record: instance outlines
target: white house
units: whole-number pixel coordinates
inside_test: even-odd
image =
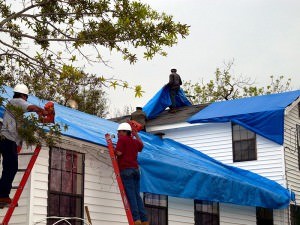
[[[185,122],[193,115],[200,112],[210,106],[208,104],[202,105],[187,106],[179,108],[176,113],[172,114],[165,111],[155,118],[151,119],[147,122],[147,132],[157,133],[165,138],[170,138],[196,149],[228,165],[231,165],[257,173],[278,183],[283,186],[291,189],[296,194],[296,206],[293,202],[289,208],[282,210],[270,210],[259,208],[242,206],[220,203],[207,203],[209,206],[190,200],[185,200],[185,210],[191,210],[195,213],[186,213],[185,220],[186,224],[204,224],[223,225],[227,224],[264,225],[272,224],[277,225],[293,225],[300,224],[300,114],[300,91],[296,91],[296,98],[284,110],[284,142],[279,144],[242,126],[231,121],[225,122],[221,122],[222,107],[216,107],[215,110],[221,110],[215,113],[220,114],[217,123],[212,122],[206,123],[192,123]],[[205,222],[201,223],[201,215],[210,214],[212,219]],[[252,97],[251,102],[255,107],[255,97]],[[256,112],[261,112],[258,104]],[[278,105],[278,101],[270,104]],[[225,103],[224,107],[232,107]],[[241,108],[245,106],[239,103]],[[217,105],[222,103],[214,103]]]
[[[62,138],[61,142],[52,148],[43,147],[15,211],[9,223],[13,225],[54,224],[55,219],[46,221],[45,218],[53,216],[86,218],[85,207],[87,205],[93,224],[100,225],[112,224],[117,225],[128,224],[108,153],[105,144],[104,136],[98,136],[107,132],[112,132],[112,122],[101,119],[61,106],[56,105],[58,110],[57,119],[61,122],[72,124]],[[232,163],[232,139],[230,123],[218,124],[199,124],[191,125],[185,122],[187,118],[197,112],[203,106],[191,106],[180,111],[172,116],[174,120],[166,113],[162,113],[157,119],[149,121],[147,129],[153,133],[162,132],[167,136],[200,150],[210,156],[223,162],[255,172],[273,180],[286,187],[290,186],[299,198],[300,189],[296,170],[291,168],[298,168],[298,156],[295,156],[295,138],[290,136],[285,137],[285,141],[290,140],[289,144],[279,145],[257,135],[255,137],[257,148],[257,160]],[[259,209],[253,207],[180,198],[156,194],[142,193],[152,225],[208,224],[250,224],[289,224],[292,211],[286,210],[275,210],[270,214],[269,210]],[[286,109],[286,129],[294,127],[295,121],[299,124],[299,109],[298,100]],[[19,155],[19,168],[25,168],[30,156]],[[17,186],[23,173],[18,173],[13,186]],[[38,98],[30,97],[29,101],[35,104],[39,103]],[[34,151],[34,147],[23,148],[23,153]],[[83,224],[78,220],[70,220],[71,224]],[[5,208],[0,213],[0,221],[6,213]],[[94,129],[85,129],[88,124],[94,124]],[[151,140],[146,142],[147,148],[151,147]],[[166,175],[171,171],[161,171],[161,173]],[[7,95],[11,97],[11,90],[7,90]],[[67,224],[65,221],[58,224]],[[270,223],[272,217],[274,223]],[[168,117],[169,122],[165,123]]]

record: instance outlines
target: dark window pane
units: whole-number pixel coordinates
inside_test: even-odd
[[[214,202],[206,201],[202,201],[196,200],[195,203],[195,225],[219,225],[219,207],[218,203]]]
[[[257,207],[256,210],[257,225],[273,225],[273,210],[271,209],[269,209]]]
[[[145,204],[149,205],[158,206],[166,207],[167,205],[167,196],[163,195],[152,194],[150,193],[146,193],[144,194]]]
[[[71,204],[70,199],[72,197],[66,196],[60,196],[60,216],[65,217],[69,216],[71,215],[70,210],[71,206],[70,202]]]
[[[240,136],[240,132],[238,129],[237,131],[233,131],[233,140],[235,141],[239,141],[241,139]]]
[[[61,171],[57,170],[51,170],[50,183],[50,190],[53,191],[59,191],[57,192],[61,191]]]
[[[49,212],[49,216],[58,216],[59,214],[59,195],[51,194],[50,193],[48,202]]]
[[[300,206],[292,205],[291,206],[291,225],[299,225],[300,223]]]
[[[61,169],[61,151],[57,149],[53,149],[52,151],[51,160],[51,168],[56,169]]]
[[[83,179],[81,174],[73,174],[73,194],[83,194],[82,185],[82,181]]]
[[[145,207],[148,216],[149,222],[152,225],[166,225],[167,223],[167,209],[159,208]]]
[[[64,153],[63,151],[62,167],[63,170],[68,171],[72,171],[73,165],[73,161],[72,152],[69,151],[65,151]]]
[[[248,134],[247,130],[243,129],[241,129],[240,134],[240,139],[243,140],[247,140],[248,138]]]
[[[68,193],[72,193],[72,173],[70,172],[62,171],[62,192]]]

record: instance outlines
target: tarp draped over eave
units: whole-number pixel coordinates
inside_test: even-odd
[[[165,86],[159,90],[146,104],[143,108],[143,110],[147,116],[148,119],[152,119],[156,117],[168,107],[171,105],[171,101],[169,92],[170,90],[169,86]],[[176,99],[176,107],[188,106],[192,104],[189,101],[186,97],[182,89],[180,89],[175,99]]]
[[[290,192],[275,182],[251,172],[237,168],[225,165],[211,158],[204,154],[189,147],[169,139],[163,139],[141,131],[141,137],[145,145],[143,151],[138,158],[141,169],[141,191],[177,197],[223,202],[241,205],[256,206],[271,208],[284,208],[288,206],[290,201]],[[107,132],[116,134],[118,124],[113,122],[56,104],[56,122],[68,125],[68,130],[63,132],[64,135],[101,145],[106,147],[106,142],[104,136]],[[30,103],[42,106],[46,103],[35,97],[30,96],[28,100]],[[7,93],[4,97],[12,98],[12,90],[7,88]],[[114,139],[114,143],[118,140]]]
[[[281,145],[283,144],[284,124],[284,114],[285,108],[295,101],[300,95],[300,90],[281,93],[239,99],[227,101],[217,102],[211,104],[188,119],[187,122],[192,123],[210,123],[229,122],[231,121],[244,127],[260,135]]]

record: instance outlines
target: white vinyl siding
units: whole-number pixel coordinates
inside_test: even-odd
[[[232,136],[231,123],[221,123],[215,124],[211,123],[207,124],[192,125],[182,123],[180,127],[175,127],[175,125],[168,125],[152,127],[147,127],[147,129],[154,133],[159,131],[165,133],[164,138],[170,138],[196,149],[207,155],[228,165],[234,166],[254,172],[275,181],[284,186],[286,186],[286,182],[284,174],[283,146],[269,140],[257,134],[257,160],[240,162],[233,162],[232,141]],[[228,204],[220,203],[220,225],[256,225],[256,208],[252,207]],[[274,210],[274,225],[287,225],[288,221],[287,210]],[[185,214],[191,216],[188,212]],[[169,209],[173,206],[169,205]]]
[[[168,218],[169,222],[168,225],[183,225],[181,224],[189,225],[193,225],[194,223],[194,201],[190,199],[184,199],[180,198],[168,197]]]
[[[287,183],[289,188],[290,188],[295,192],[296,196],[296,202],[300,202],[300,176],[298,156],[298,152],[296,144],[297,144],[296,135],[296,124],[300,124],[299,114],[298,110],[298,105],[296,104],[289,110],[287,115],[285,117],[284,127],[285,131],[284,136],[285,161],[286,169]]]
[[[240,162],[233,162],[232,142],[231,123],[221,123],[219,124],[202,124],[198,126],[194,126],[184,127],[180,129],[162,130],[165,134],[165,138],[170,138],[196,149],[225,164],[234,166],[254,172],[275,181],[284,186],[285,186],[283,163],[283,147],[276,143],[260,136],[261,135],[256,135],[257,139],[257,160]]]

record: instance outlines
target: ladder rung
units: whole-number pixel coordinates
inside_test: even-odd
[[[18,155],[25,155],[23,156],[29,155],[33,155],[35,153],[31,152],[29,153],[18,153]]]
[[[26,169],[18,169],[18,172],[26,172]]]

